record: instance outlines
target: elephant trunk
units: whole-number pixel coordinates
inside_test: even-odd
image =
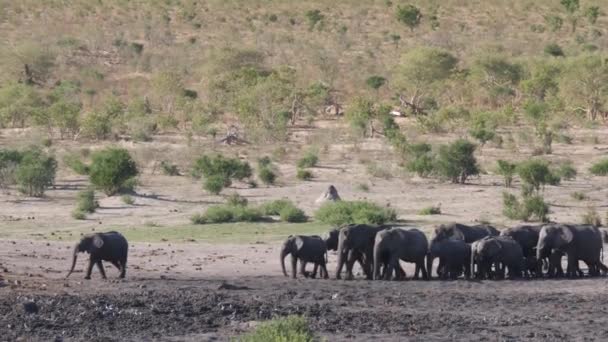
[[[281,261],[281,265],[283,273],[287,278],[288,275],[286,271],[284,260],[286,256],[288,253],[287,249],[287,245],[284,245],[281,251],[280,257]]]
[[[381,247],[378,243],[374,246],[373,267],[373,271],[372,279],[375,280],[379,280],[380,278],[380,271],[381,251]]]
[[[346,246],[344,240],[345,239],[339,239],[337,250],[338,258],[337,262],[336,275],[336,279],[341,279],[341,273],[343,265],[346,261],[345,259],[346,255],[346,251],[345,250]]]
[[[77,257],[79,252],[78,243],[74,248],[73,255],[73,259],[71,267],[69,272],[66,277],[67,278],[73,273],[77,261]]]

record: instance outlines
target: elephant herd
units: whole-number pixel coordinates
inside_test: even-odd
[[[456,223],[437,226],[429,243],[425,234],[417,228],[396,226],[379,226],[360,224],[351,224],[330,231],[322,236],[289,236],[283,245],[280,254],[283,274],[288,277],[284,261],[287,255],[291,255],[291,277],[296,278],[298,259],[300,263],[299,273],[305,277],[315,278],[318,270],[321,277],[328,278],[327,263],[327,251],[332,250],[337,251],[336,279],[341,279],[344,271],[346,280],[354,279],[353,268],[355,263],[359,264],[367,280],[401,280],[407,276],[399,261],[416,264],[413,279],[423,278],[427,280],[432,278],[434,260],[439,259],[435,274],[441,279],[456,279],[462,275],[467,279],[485,279],[559,277],[581,277],[585,275],[579,267],[580,260],[587,265],[589,277],[608,273],[608,268],[602,263],[603,244],[608,238],[608,231],[589,225],[551,223],[542,225],[521,225],[501,231],[489,225],[483,224],[470,226]],[[562,266],[562,256],[567,256],[567,267],[564,273]],[[306,271],[306,263],[314,263],[312,274]]]

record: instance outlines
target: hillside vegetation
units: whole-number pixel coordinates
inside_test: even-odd
[[[605,52],[608,23],[601,1],[556,0],[478,1],[314,1],[201,1],[189,0],[19,1],[0,1],[0,67],[0,124],[5,127],[41,126],[55,139],[114,139],[120,136],[149,141],[154,133],[170,131],[213,136],[231,124],[238,124],[250,140],[286,140],[290,125],[313,122],[327,105],[337,104],[346,108],[348,120],[357,134],[368,135],[378,131],[391,107],[417,116],[420,130],[438,132],[471,127],[470,135],[482,143],[494,138],[492,131],[502,125],[529,124],[544,145],[561,128],[606,117],[608,94],[608,69]]]

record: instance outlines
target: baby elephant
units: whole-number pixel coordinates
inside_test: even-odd
[[[325,241],[319,236],[308,236],[296,235],[294,236],[289,236],[283,245],[280,253],[282,270],[285,276],[288,276],[285,266],[284,259],[289,254],[291,255],[292,273],[292,278],[296,278],[297,261],[300,260],[300,274],[306,277],[310,275],[305,271],[306,263],[310,262],[314,263],[314,268],[311,277],[315,278],[319,266],[321,267],[320,276],[327,280],[328,274],[326,267],[327,259],[327,249]]]
[[[126,274],[126,267],[128,251],[128,243],[124,236],[117,232],[112,231],[110,232],[93,234],[85,236],[75,245],[73,253],[73,260],[71,268],[66,278],[69,277],[74,270],[76,264],[78,253],[82,252],[86,252],[90,254],[90,259],[86,274],[85,279],[90,279],[93,266],[97,265],[103,279],[107,278],[101,261],[106,261],[110,262],[120,270],[120,278],[124,278]]]
[[[430,278],[432,274],[432,266],[434,258],[439,258],[439,265],[437,269],[438,275],[441,279],[456,279],[463,271],[467,280],[470,276],[470,267],[471,245],[462,240],[447,239],[447,240],[432,241],[429,250],[427,257],[427,270]]]

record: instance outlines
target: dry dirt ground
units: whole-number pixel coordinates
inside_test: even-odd
[[[137,144],[123,143],[136,157],[144,173],[133,205],[125,205],[119,197],[100,197],[101,208],[84,221],[76,221],[70,216],[78,190],[87,186],[87,179],[61,168],[55,188],[48,191],[44,199],[25,198],[13,189],[0,192],[0,340],[48,341],[53,340],[128,341],[151,340],[176,341],[227,340],[274,316],[301,314],[308,317],[314,329],[329,341],[355,340],[420,341],[475,340],[486,341],[545,340],[608,340],[608,300],[607,279],[467,282],[463,280],[448,282],[431,281],[379,282],[299,279],[295,281],[282,277],[278,259],[279,237],[233,241],[229,231],[222,241],[189,241],[188,237],[150,244],[145,235],[132,242],[127,280],[116,281],[117,271],[106,266],[110,280],[102,281],[95,269],[91,281],[82,280],[87,257],[81,254],[76,273],[68,280],[63,279],[68,268],[72,242],[86,231],[168,228],[187,226],[191,215],[224,199],[204,194],[198,181],[185,177],[169,177],[152,173],[152,160],[168,158],[187,171],[187,161],[207,150],[162,136],[153,143]],[[436,223],[454,221],[466,223],[487,220],[501,227],[514,225],[501,214],[502,179],[492,173],[496,158],[522,160],[530,157],[529,151],[517,152],[486,146],[479,158],[486,173],[463,187],[431,180],[401,177],[395,160],[390,157],[380,139],[373,139],[355,147],[347,142],[333,139],[326,147],[317,145],[322,150],[320,167],[312,169],[316,178],[311,182],[296,182],[294,175],[296,154],[288,156],[279,166],[281,186],[250,189],[243,186],[228,191],[237,191],[253,204],[287,196],[312,215],[315,209],[314,200],[331,184],[335,185],[344,199],[366,198],[395,208],[401,219],[420,226],[428,232]],[[545,190],[545,197],[551,205],[551,219],[576,223],[589,207],[594,207],[605,218],[607,183],[606,178],[590,176],[586,170],[592,163],[605,155],[607,130],[573,131],[574,145],[554,144],[554,153],[547,157],[553,161],[571,160],[580,172],[576,179]],[[369,176],[370,163],[391,172],[395,177],[378,178]],[[442,215],[420,216],[416,212],[429,205],[441,205]],[[52,148],[60,155],[68,150],[76,151],[87,144],[66,143]],[[5,131],[0,138],[1,145],[21,144],[20,136],[10,137]],[[570,196],[575,191],[585,193],[589,198],[580,202]],[[35,302],[38,313],[26,313],[27,302]],[[240,151],[253,161],[262,152]],[[334,268],[335,255],[330,255],[330,274]],[[296,224],[283,233],[298,233]],[[368,184],[369,192],[360,190],[360,184]],[[319,233],[330,228],[318,226]],[[317,135],[305,141],[322,139]]]

